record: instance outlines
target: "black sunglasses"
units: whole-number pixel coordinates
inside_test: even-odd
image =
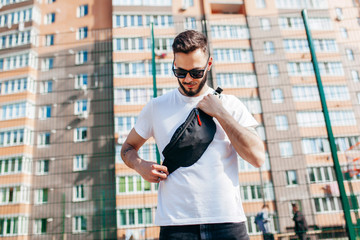
[[[172,70],[176,78],[181,78],[181,79],[186,77],[188,73],[189,73],[192,78],[197,79],[201,78],[203,77],[206,70],[208,66],[208,61],[209,63],[210,55],[207,61],[206,65],[204,69],[192,69],[188,71],[180,68],[181,69],[175,69],[174,66],[174,62],[173,60]]]

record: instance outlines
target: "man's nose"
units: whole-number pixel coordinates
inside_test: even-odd
[[[192,77],[191,78],[189,71],[184,79],[184,82],[188,83],[192,81],[193,80]]]

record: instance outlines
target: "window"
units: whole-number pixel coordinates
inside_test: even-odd
[[[348,37],[348,32],[346,28],[340,28],[340,31],[342,38],[347,39]]]
[[[156,53],[158,53],[171,52],[172,50],[173,39],[169,38],[155,38],[155,49]],[[147,50],[151,51],[152,49],[152,43],[150,38],[148,38],[147,41]]]
[[[78,100],[75,102],[75,106],[74,113],[76,115],[85,114],[83,113],[88,113],[88,100],[86,99],[82,99],[84,100]]]
[[[35,219],[34,224],[34,234],[46,234],[47,228],[47,219],[45,218],[43,219]]]
[[[293,151],[291,142],[281,142],[279,143],[280,153],[281,157],[289,157],[293,156]]]
[[[54,62],[54,58],[46,58],[42,60],[42,64],[41,65],[42,71],[48,71],[52,69],[53,69],[54,65],[53,67]]]
[[[39,189],[35,190],[35,204],[44,204],[48,202],[48,189]]]
[[[308,62],[290,62],[287,64],[287,68],[289,76],[310,76],[314,75],[314,71],[312,63]]]
[[[29,203],[30,189],[30,187],[26,186],[12,186],[8,187],[4,187],[0,188],[0,205],[4,205],[20,203]]]
[[[325,124],[324,117],[322,112],[314,111],[312,112],[297,112],[297,117],[298,125],[301,127],[317,127],[324,126]],[[329,111],[330,120],[332,124],[332,126],[349,126],[356,125],[356,121],[355,117],[354,112],[349,110],[350,111]]]
[[[43,17],[45,18],[44,20],[44,24],[51,24],[55,22],[55,13],[50,13],[48,14],[47,14]]]
[[[313,0],[309,1],[301,0],[299,1],[295,0],[276,0],[276,7],[280,9],[300,9],[304,8],[313,9],[326,9],[328,8],[328,4],[327,0]]]
[[[155,23],[154,24],[154,27],[162,27],[166,28],[175,26],[174,25],[173,18],[173,16],[169,15],[147,15],[146,18],[146,26],[150,26],[151,22]]]
[[[289,126],[288,125],[288,120],[286,115],[278,115],[280,116],[275,116],[276,129],[281,131],[282,130],[288,130]]]
[[[76,36],[77,40],[79,40],[84,39],[88,37],[88,27],[82,27],[78,29],[76,34],[77,38]]]
[[[11,29],[12,24],[17,24],[21,22],[28,22],[32,20],[33,20],[33,8],[31,7],[32,8],[18,10],[12,11],[10,10],[5,13],[0,15],[0,26],[4,27],[5,26],[10,27]],[[11,8],[14,9],[19,9],[21,8],[13,7]]]
[[[211,34],[212,38],[217,39],[249,39],[250,35],[248,27],[245,25],[211,25]]]
[[[39,175],[44,175],[49,173],[49,165],[50,161],[48,160],[38,160],[36,163],[36,174]]]
[[[38,136],[38,145],[39,147],[46,146],[50,145],[50,132],[47,132],[43,133],[39,133]]]
[[[297,185],[298,184],[296,170],[288,170],[287,172],[286,170],[286,175],[287,185],[289,186],[293,185]]]
[[[347,59],[351,61],[354,61],[354,55],[352,50],[350,49],[345,49],[346,51]]]
[[[114,46],[113,47],[114,51],[139,51],[144,49],[144,42],[143,38],[114,38],[113,43]],[[169,40],[169,44],[168,42],[165,47],[167,50],[170,50],[171,45]],[[159,44],[156,44],[157,42],[159,43],[159,39],[155,39],[155,43],[155,45],[160,46]],[[149,47],[151,47],[151,41],[149,38],[148,43],[149,41]]]
[[[45,46],[50,46],[54,45],[54,34],[49,34],[45,36]]]
[[[283,91],[280,89],[272,89],[271,94],[272,103],[283,103],[284,101]]]
[[[34,107],[32,104],[25,102],[21,102],[23,103],[9,104],[0,106],[1,120],[5,120],[21,118],[27,117],[29,118],[33,118],[34,116],[34,114],[33,113],[35,108]]]
[[[85,187],[82,183],[81,185],[77,185],[73,187],[73,201],[82,201],[86,200],[85,193]]]
[[[307,170],[308,174],[308,178],[311,184],[312,183],[316,183],[331,182],[336,180],[335,176],[334,168],[331,166],[323,166],[321,167],[309,167]]]
[[[80,74],[75,76],[75,89],[86,89],[88,85],[88,74]]]
[[[343,13],[341,8],[336,8],[335,11],[337,20],[342,20],[343,18]]]
[[[253,73],[217,73],[216,76],[217,84],[222,87],[225,88],[253,88],[258,86],[256,75]]]
[[[306,39],[284,39],[283,42],[285,49],[286,52],[309,52],[309,48],[308,43]]]
[[[82,5],[77,8],[77,16],[78,18],[83,17],[87,15],[88,15],[88,4],[84,4],[86,5]]]
[[[316,86],[310,86],[306,85],[308,86],[296,86],[292,87],[292,90],[294,101],[319,101],[320,97],[319,96],[318,87]],[[333,85],[335,86],[324,86],[324,91],[326,99],[326,100],[331,101],[342,101],[349,100],[350,98],[350,94],[347,86],[337,85]]]
[[[3,95],[17,93],[26,91],[30,91],[33,92],[35,84],[33,79],[28,77],[24,78],[16,79],[1,81],[0,84],[0,95]]]
[[[261,140],[265,141],[266,140],[266,136],[265,129],[263,125],[258,125],[255,129],[257,133]]]
[[[344,74],[343,67],[341,62],[319,62],[319,65],[320,73],[325,76],[343,76]]]
[[[120,62],[122,63],[117,62],[119,63],[114,63],[114,73],[115,77],[120,77],[139,76],[145,76],[145,63],[143,62]]]
[[[21,173],[31,173],[31,170],[32,162],[30,158],[26,158],[22,156],[19,156],[15,157],[0,159],[0,175],[16,174]]]
[[[333,212],[337,212],[341,210],[342,210],[342,208],[341,201],[339,197],[327,197],[325,198],[315,198],[313,199],[315,207],[315,211],[318,213]]]
[[[0,49],[3,49],[10,48],[23,45],[32,43],[35,44],[34,37],[31,37],[31,31],[20,31],[22,32],[17,32],[12,34],[4,35],[0,36]]]
[[[82,51],[80,51],[76,53],[76,58],[75,63],[78,64],[83,64],[87,62],[88,62],[88,51],[84,50]]]
[[[360,92],[358,92],[357,95],[358,104],[360,104]]]
[[[143,16],[141,15],[113,15],[113,26],[114,28],[119,27],[139,27],[143,26]]]
[[[267,18],[261,18],[260,21],[260,23],[262,30],[270,30],[271,28],[270,20]]]
[[[220,62],[233,62],[252,63],[253,61],[253,57],[252,50],[250,49],[214,49],[214,55],[215,61]]]
[[[73,232],[75,233],[79,233],[86,232],[87,230],[87,221],[85,217],[83,216],[75,216],[73,219]]]
[[[265,41],[264,44],[264,50],[265,54],[273,54],[275,52],[274,43],[271,41]]]
[[[22,216],[18,216],[14,217],[4,217],[0,218],[0,227],[1,233],[0,231],[0,236],[7,236],[11,237],[15,235],[27,235],[28,233],[28,217]]]
[[[268,76],[272,78],[277,77],[279,76],[279,72],[278,65],[276,64],[268,64]]]
[[[51,4],[57,1],[55,0],[47,0],[47,4]]]
[[[117,195],[126,194],[132,194],[149,192],[149,193],[154,191],[157,190],[154,184],[152,184],[149,182],[145,180],[140,176],[138,175],[134,175],[136,176],[117,176],[116,180],[117,190]]]
[[[136,116],[118,116],[120,117],[115,117],[115,132],[116,132],[121,135],[124,134],[126,134],[127,135],[133,127],[135,125],[137,118]]]
[[[182,0],[182,7],[185,11],[188,7],[194,6],[194,0]]]
[[[51,93],[53,90],[53,81],[51,80],[46,81],[40,82],[40,93],[44,94],[47,93]]]
[[[74,141],[77,142],[86,141],[87,139],[87,127],[79,127],[81,128],[76,128],[74,131]]]
[[[347,136],[343,137],[336,137],[335,140],[336,146],[338,151],[344,152],[346,150],[360,141],[360,137],[358,136]]]
[[[51,117],[51,105],[47,105],[49,106],[44,106],[40,107],[39,112],[39,119],[46,119]]]
[[[26,129],[14,129],[16,130],[12,130],[0,132],[0,147],[13,146],[20,145],[24,144],[24,140],[25,136],[24,135],[24,130],[26,133],[26,135],[29,135],[29,131]],[[29,142],[28,140],[27,142]]]
[[[355,82],[359,82],[360,80],[359,72],[355,70],[351,70],[352,81],[353,80]]]
[[[266,8],[266,4],[265,0],[256,0],[255,4],[256,2],[256,8]]]
[[[87,156],[82,154],[80,155],[75,155],[73,159],[73,170],[76,171],[82,171],[87,169]]]
[[[338,50],[337,44],[335,40],[336,39],[315,39],[314,42],[315,50],[321,52],[337,52]]]
[[[279,24],[281,29],[286,29],[286,30],[290,29],[295,30],[299,30],[304,28],[303,22],[302,18],[298,17],[280,17],[279,20]]]
[[[154,208],[138,208],[134,209],[118,209],[117,212],[117,225],[120,229],[120,227],[129,226],[141,226],[146,225],[153,224],[153,216]]]
[[[7,71],[21,68],[30,66],[31,67],[36,69],[37,67],[37,59],[35,54],[31,53],[27,53],[23,54],[14,55],[4,58],[0,58],[0,72],[3,71]]]
[[[196,29],[196,19],[193,17],[186,17],[184,23],[184,28],[185,30],[189,30]]]
[[[268,182],[266,183],[265,183],[263,189],[261,185],[246,185],[240,186],[241,199],[245,202],[254,201],[262,201],[263,199],[268,200],[273,200],[275,199],[274,194],[274,188],[272,182]],[[264,192],[264,197],[263,195]]]

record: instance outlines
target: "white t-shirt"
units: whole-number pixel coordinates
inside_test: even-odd
[[[171,173],[165,181],[161,181],[158,191],[158,205],[155,220],[155,224],[162,226],[233,222],[242,222],[246,220],[241,201],[238,174],[237,154],[224,131],[216,119],[214,119],[217,129],[213,140],[199,160],[194,164],[188,167],[181,167]],[[183,95],[176,89],[160,97],[151,100],[142,110],[135,126],[135,130],[143,139],[154,138],[161,153],[178,127],[185,121],[190,112],[205,95],[215,92],[210,88],[205,94],[197,97],[188,97]],[[221,100],[226,110],[244,127],[254,127],[258,124],[241,101],[234,96],[222,94]],[[160,154],[163,161],[165,158]]]

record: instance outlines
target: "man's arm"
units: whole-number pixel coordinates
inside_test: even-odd
[[[226,133],[231,142],[232,145],[236,151],[243,159],[247,161],[251,164],[256,167],[261,167],[265,160],[265,152],[264,145],[261,139],[255,134],[245,127],[241,126],[227,111],[223,106],[221,102],[217,96],[210,94],[206,96],[199,102],[198,107],[206,113],[211,116],[216,118]]]
[[[158,182],[166,179],[168,174],[169,174],[166,166],[160,165],[153,162],[142,159],[138,156],[138,151],[142,145],[147,141],[143,138],[133,129],[132,129],[127,138],[123,144],[121,150],[121,157],[126,165],[131,168],[138,172],[146,181],[151,182]]]

